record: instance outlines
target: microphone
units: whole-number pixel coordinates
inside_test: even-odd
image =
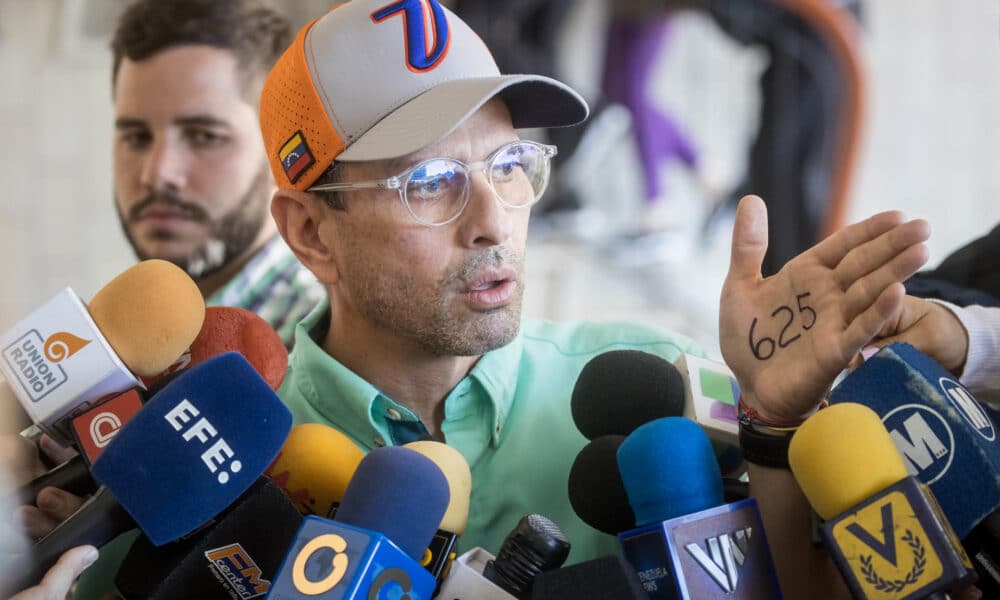
[[[247,492],[208,525],[187,537],[157,548],[142,535],[134,542],[119,569],[115,582],[118,591],[125,599],[180,600],[189,598],[229,600],[233,598],[250,598],[262,595],[268,591],[284,556],[284,550],[291,544],[303,518],[282,490],[267,478],[259,478]]]
[[[650,598],[699,598],[723,596],[737,598],[771,598],[781,596],[756,500],[751,498],[723,505],[723,485],[712,447],[703,429],[693,421],[679,417],[667,417],[648,423],[637,429],[622,442],[617,454],[621,478],[636,519],[637,527],[619,534],[624,556],[631,563]]]
[[[881,418],[910,475],[918,478],[929,486],[955,531],[961,537],[967,536],[977,524],[1000,506],[1000,443],[996,425],[967,389],[940,365],[908,344],[896,343],[884,348],[847,376],[829,395],[830,403],[855,402],[867,406]]]
[[[435,578],[439,587],[447,574],[456,556],[455,550],[458,536],[464,533],[468,520],[472,478],[470,469],[466,460],[457,450],[443,443],[430,440],[422,440],[405,444],[402,446],[413,450],[433,461],[443,473],[448,483],[450,498],[448,507],[436,532],[420,562]]]
[[[278,335],[268,322],[255,313],[239,307],[221,306],[205,307],[204,323],[189,347],[168,367],[157,374],[141,378],[146,387],[151,390],[161,378],[198,364],[225,352],[233,351],[241,353],[273,389],[277,390],[286,374],[288,363],[288,352]]]
[[[685,400],[683,416],[689,418],[703,427],[710,438],[739,448],[738,403],[740,392],[739,384],[731,371],[724,363],[688,354],[682,354],[677,360],[675,365],[684,383]]]
[[[138,526],[154,545],[161,545],[188,534],[212,519],[250,487],[274,458],[291,426],[291,414],[281,401],[239,353],[226,353],[196,366],[155,395],[116,436],[93,466],[92,475],[103,486],[73,515],[33,546],[34,557],[24,557],[25,564],[14,571],[22,575],[8,590],[21,589],[37,581],[65,550],[84,543],[100,547],[118,534]]]
[[[649,600],[649,596],[644,589],[634,569],[623,558],[616,556],[607,556],[542,573],[535,577],[530,600],[562,600],[570,597],[576,600]]]
[[[626,436],[619,435],[604,435],[591,441],[580,451],[572,464],[568,479],[568,497],[573,510],[585,523],[598,530],[616,537],[620,532],[634,528],[636,523],[619,471],[617,453]]]
[[[659,356],[636,350],[615,350],[600,354],[589,361],[581,371],[571,395],[571,409],[576,426],[589,440],[605,435],[628,435],[641,425],[663,417],[682,416],[690,418],[702,426],[712,439],[728,446],[718,448],[718,462],[727,474],[742,471],[743,460],[739,450],[737,413],[739,387],[732,373],[724,363],[683,353],[674,365]]]
[[[813,508],[826,522],[821,530],[825,544],[849,588],[855,598],[897,597],[920,598],[959,588],[975,580],[975,570],[928,488],[907,473],[901,457],[877,414],[861,404],[840,403],[819,411],[801,425],[792,438],[789,449],[789,461],[793,475]]]
[[[71,419],[69,428],[79,455],[54,470],[20,487],[16,493],[17,504],[33,504],[40,490],[50,485],[80,496],[91,494],[98,488],[90,475],[89,468],[121,427],[139,411],[145,398],[149,398],[190,367],[225,352],[236,351],[243,355],[272,389],[278,389],[287,369],[287,349],[271,326],[256,314],[242,308],[228,307],[207,307],[201,329],[188,349],[169,368],[154,376],[141,378],[148,391],[142,394],[134,388],[92,407]],[[340,498],[353,469],[346,476],[336,498]],[[357,450],[354,465],[361,460],[361,452]]]
[[[542,573],[556,569],[564,563],[570,551],[570,543],[557,525],[543,515],[533,514],[522,517],[514,529],[508,534],[495,557],[481,548],[475,548],[464,554],[455,561],[437,597],[443,600],[507,600],[513,598],[527,598],[531,595],[535,579]]]
[[[36,425],[61,445],[69,445],[71,437],[67,424],[73,417],[105,399],[142,385],[136,376],[157,373],[171,364],[195,338],[204,318],[204,304],[198,288],[185,272],[165,260],[142,261],[121,274],[99,291],[88,308],[70,288],[65,289],[0,336],[0,372],[15,394],[22,408]]]
[[[264,473],[282,489],[302,515],[329,516],[343,497],[350,481],[364,457],[363,452],[343,433],[326,425],[315,423],[304,423],[293,427],[277,457]]]
[[[94,295],[87,308],[94,322],[122,361],[138,376],[148,376],[161,372],[189,347],[202,327],[205,310],[203,298],[194,281],[180,268],[165,260],[153,259],[140,262],[117,276]]]
[[[908,473],[928,485],[951,525],[965,544],[980,577],[979,587],[988,595],[1000,594],[1000,530],[989,527],[984,521],[1000,509],[1000,444],[995,423],[970,392],[949,372],[923,353],[906,344],[896,343],[885,347],[845,378],[830,394],[831,403],[857,402],[869,407],[879,415],[902,457]]]
[[[419,565],[419,561],[446,511],[449,500],[448,483],[443,473],[431,460],[412,450],[401,447],[382,447],[371,451],[361,462],[345,493],[334,520],[307,516],[289,549],[268,596],[276,600],[313,598],[321,594],[324,599],[396,597],[423,600],[432,597],[436,584],[434,577]]]
[[[588,361],[579,374],[571,396],[571,410],[573,419],[579,431],[590,440],[606,435],[627,435],[643,424],[665,416],[680,416],[684,411],[684,382],[676,367],[657,355],[635,350],[615,350],[600,354]]]

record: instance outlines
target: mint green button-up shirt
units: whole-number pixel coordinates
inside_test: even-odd
[[[552,322],[525,318],[518,337],[508,345],[485,354],[445,399],[442,430],[447,442],[465,457],[471,468],[473,482],[468,525],[459,542],[461,552],[479,546],[495,555],[507,534],[524,514],[539,513],[551,519],[566,533],[572,545],[568,564],[619,552],[617,540],[586,525],[575,514],[568,501],[567,480],[574,458],[587,441],[576,428],[570,412],[571,391],[583,366],[596,355],[610,350],[626,348],[647,351],[673,362],[681,353],[703,354],[688,338],[632,323]],[[291,409],[296,423],[315,422],[330,425],[344,432],[365,452],[382,445],[402,444],[417,438],[425,429],[413,412],[391,399],[326,353],[315,340],[324,338],[329,304],[323,303],[298,325],[289,370],[278,393]]]

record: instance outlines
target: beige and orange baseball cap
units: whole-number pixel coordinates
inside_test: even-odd
[[[335,161],[363,161],[393,158],[409,154],[443,139],[486,102],[499,94],[511,112],[514,128],[571,126],[586,119],[589,107],[580,95],[562,82],[539,75],[501,75],[489,50],[471,28],[436,0],[354,0],[341,4],[303,28],[269,74],[263,89],[260,108],[261,127],[274,178],[280,188],[305,190]]]

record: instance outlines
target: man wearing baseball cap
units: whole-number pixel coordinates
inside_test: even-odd
[[[342,430],[364,449],[401,444],[428,436],[445,441],[463,454],[472,468],[473,486],[470,516],[460,547],[481,546],[494,553],[521,515],[540,512],[558,524],[572,541],[571,563],[619,552],[616,540],[585,525],[568,505],[566,482],[571,463],[586,441],[571,421],[569,397],[580,370],[595,355],[618,348],[640,349],[673,360],[683,352],[699,352],[687,338],[636,324],[556,323],[521,318],[525,245],[530,208],[545,190],[554,147],[519,138],[517,128],[571,126],[587,118],[587,106],[577,93],[558,81],[533,75],[500,75],[486,46],[461,20],[434,0],[353,0],[307,25],[271,71],[263,89],[260,110],[262,132],[277,187],[271,209],[280,233],[300,261],[326,286],[330,299],[299,324],[288,373],[280,391],[299,422],[325,422]],[[723,353],[742,383],[746,403],[775,422],[799,422],[813,410],[830,383],[900,304],[901,281],[925,261],[923,222],[902,223],[899,213],[883,213],[832,236],[766,280],[759,276],[767,238],[766,214],[759,198],[741,202],[734,233],[732,266],[723,292],[721,327]],[[752,323],[806,292],[817,319],[800,330],[797,344],[762,363],[745,341]],[[787,470],[759,467],[762,503],[772,501],[765,517],[804,503]],[[789,531],[802,537],[806,550],[790,557],[800,565],[810,556],[807,507]]]

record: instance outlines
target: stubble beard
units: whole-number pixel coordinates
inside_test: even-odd
[[[233,261],[241,257],[253,244],[265,225],[269,207],[270,189],[268,178],[269,173],[266,166],[255,177],[249,190],[232,210],[213,221],[201,206],[186,201],[170,191],[151,193],[129,210],[128,215],[123,215],[118,208],[118,201],[115,197],[115,205],[122,231],[138,260],[163,259],[183,269],[195,280],[209,276],[222,270]],[[186,256],[158,256],[143,249],[140,242],[132,235],[130,227],[138,218],[140,213],[154,203],[170,206],[184,210],[193,220],[209,227],[209,235]],[[166,242],[177,238],[174,234],[168,231],[160,231],[153,234],[153,239]]]
[[[392,274],[360,264],[352,265],[351,280],[360,282],[352,292],[359,314],[371,323],[415,341],[422,349],[435,356],[478,356],[508,344],[516,337],[519,330],[523,291],[523,257],[506,247],[495,247],[469,257],[455,272],[438,281],[429,289],[407,274]],[[504,306],[487,311],[472,311],[455,305],[456,295],[454,289],[481,269],[506,265],[519,274],[517,285],[509,302]]]

